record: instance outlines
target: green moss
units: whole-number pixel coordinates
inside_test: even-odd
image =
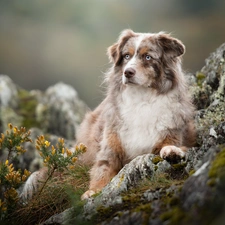
[[[224,109],[225,107],[224,98],[222,95],[222,99],[218,99],[220,97],[215,95],[215,98],[217,98],[219,101],[217,105],[212,107],[209,107],[204,113],[204,115],[200,118],[198,118],[197,122],[199,141],[198,141],[201,146],[201,140],[204,138],[208,137],[210,127],[216,127],[224,121]]]
[[[211,178],[211,179],[207,181],[207,185],[211,187],[215,186],[216,184],[216,179],[215,178]]]
[[[135,188],[130,191],[132,191],[138,193],[140,193],[147,190],[153,190],[161,188],[166,188],[174,184],[175,184],[176,181],[170,179],[170,177],[165,173],[160,173],[153,176],[149,179],[145,179],[141,182],[139,183],[138,187]]]
[[[32,127],[40,127],[38,122],[36,120],[36,107],[38,103],[38,102],[35,96],[31,95],[30,92],[29,92],[25,90],[21,89],[18,91],[19,103],[18,110],[18,114],[22,116],[23,118],[22,126],[26,127],[28,129]]]
[[[186,216],[185,212],[178,206],[177,206],[175,207],[174,207],[170,210],[161,214],[160,219],[163,221],[168,221],[167,223],[168,225],[177,224],[181,224],[181,221],[184,221],[184,219]]]
[[[158,164],[160,162],[164,160],[159,156],[156,155],[152,160],[153,165],[154,164]]]
[[[98,212],[94,220],[99,223],[106,220],[110,221],[110,219],[118,215],[118,213],[128,210],[132,213],[141,213],[142,219],[142,224],[148,224],[150,217],[160,216],[153,214],[154,210],[152,207],[152,200],[150,203],[147,199],[143,198],[143,193],[148,190],[155,191],[160,189],[161,197],[156,201],[160,201],[159,206],[161,215],[163,219],[169,218],[170,221],[175,222],[181,218],[184,213],[180,207],[180,202],[178,197],[174,193],[170,191],[167,193],[167,189],[173,185],[180,187],[183,183],[185,181],[180,178],[182,173],[182,179],[184,176],[183,174],[185,169],[186,163],[181,163],[172,165],[171,171],[164,173],[157,173],[149,179],[145,179],[141,181],[137,187],[133,188],[126,192],[122,194],[122,204],[119,204],[112,207],[98,207]],[[162,159],[159,157],[154,157],[155,167]],[[170,173],[179,174],[179,180],[175,179],[175,175],[172,176]],[[174,215],[173,213],[179,213]],[[153,202],[156,200],[154,198]]]
[[[179,199],[177,197],[173,196],[170,197],[172,198],[169,198],[168,202],[171,207],[173,206],[177,206],[179,203]]]
[[[109,215],[112,213],[112,209],[109,207],[100,206],[97,208],[98,216],[102,217],[102,216],[106,217],[104,216]]]
[[[138,212],[142,213],[142,217],[143,221],[142,220],[142,225],[146,225],[150,223],[147,222],[149,222],[149,218],[152,212],[152,208],[150,203],[146,203],[148,204],[142,204],[138,206],[134,209],[133,208],[132,212]]]
[[[169,186],[172,184],[172,181],[166,173],[160,173],[162,174],[158,174],[153,177],[152,178],[150,182],[152,188],[153,186],[154,190],[156,188],[168,187]]]
[[[208,173],[209,178],[208,185],[210,186],[214,186],[220,178],[224,177],[225,175],[225,146],[221,146],[221,150],[216,156],[211,165],[210,169]]]
[[[185,221],[186,220],[188,215],[182,208],[180,203],[181,203],[179,198],[178,195],[173,192],[169,192],[169,194],[165,194],[161,199],[161,206],[160,210],[161,214],[160,213],[159,217],[162,221],[166,221],[166,224],[172,225],[175,224],[186,224]]]
[[[174,196],[174,192],[166,192],[167,188],[171,187],[171,185],[180,186],[184,181],[171,179],[166,173],[161,173],[156,175],[150,179],[144,179],[137,187],[133,188],[126,192],[122,194],[122,204],[114,205],[116,206],[105,208],[107,207],[99,207],[97,210],[98,213],[94,219],[94,221],[99,223],[106,220],[110,221],[110,219],[118,215],[118,213],[128,210],[132,213],[141,213],[142,219],[142,224],[148,224],[150,216],[151,217],[157,216],[152,214],[155,211],[152,207],[152,200],[150,203],[147,199],[143,198],[143,193],[147,190],[152,190],[153,192],[160,189],[161,191],[162,197],[159,197],[160,205],[160,212],[162,213],[162,217],[164,217],[163,214],[169,210],[173,210],[178,207],[180,203],[178,197]],[[176,214],[174,219],[172,215],[169,217],[174,221],[178,220]],[[174,166],[177,170],[185,166]]]
[[[141,196],[138,194],[130,192],[131,193],[128,193],[122,197],[123,203],[123,204],[128,206],[132,204],[138,204],[136,203],[140,202]]]
[[[152,211],[151,204],[149,203],[145,204],[143,204],[138,206],[134,209],[131,211],[136,212],[145,212],[150,213]]]
[[[99,191],[101,192],[98,192],[92,195],[93,198],[95,198],[101,194],[103,192]]]
[[[182,169],[182,172],[187,165],[186,163],[178,163],[176,164],[172,164],[173,169],[175,169],[177,171],[181,171]]]
[[[206,75],[205,74],[201,72],[197,72],[196,75],[197,81],[197,85],[200,87],[202,87],[202,85],[206,77]]]
[[[185,163],[179,163],[177,164],[172,164],[171,167],[172,165],[171,170],[170,168],[167,172],[170,178],[172,179],[179,180],[183,180],[183,181],[187,179],[189,176],[189,175],[185,169],[185,168],[187,164]]]
[[[209,171],[209,174],[208,174],[210,178],[215,177],[216,177],[222,173],[224,174],[225,173],[224,169],[225,171],[225,149],[224,147],[221,151],[221,152],[218,153],[216,157],[212,163],[211,167]]]
[[[193,169],[191,171],[190,169],[189,176],[193,175],[196,171]]]
[[[141,194],[137,194],[128,192],[122,196],[122,199],[123,203],[121,204],[115,205],[111,207],[109,207],[99,206],[97,209],[97,213],[92,219],[97,223],[99,223],[106,220],[110,221],[110,219],[116,216],[122,216],[124,210],[130,210],[133,212],[141,212],[142,210],[149,211],[147,210],[151,208],[149,206],[145,205],[146,203],[145,201],[141,199]]]

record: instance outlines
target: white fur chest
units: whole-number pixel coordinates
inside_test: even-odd
[[[119,108],[120,114],[122,120],[122,124],[119,132],[121,141],[124,148],[128,157],[132,159],[139,155],[151,152],[153,147],[157,142],[162,141],[165,137],[169,129],[173,129],[181,125],[183,120],[178,118],[180,115],[180,106],[178,102],[174,101],[174,94],[162,95],[158,95],[149,91],[148,93],[145,89],[134,87],[128,87],[123,91],[122,97]]]

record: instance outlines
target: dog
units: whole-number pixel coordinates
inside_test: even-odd
[[[80,127],[77,139],[77,143],[83,142],[87,147],[87,152],[81,156],[81,161],[92,166],[90,173],[90,184],[89,189],[82,195],[82,199],[86,199],[98,192],[117,174],[122,167],[136,157],[148,153],[157,154],[164,159],[171,160],[178,160],[184,157],[188,148],[193,146],[195,141],[195,129],[193,119],[195,110],[190,97],[181,64],[181,58],[185,51],[185,47],[181,41],[172,37],[164,32],[156,33],[136,33],[129,29],[123,31],[119,37],[117,42],[108,48],[107,52],[112,66],[105,75],[105,82],[107,85],[107,91],[105,99],[102,102],[93,112],[89,112],[86,116]]]
[[[172,162],[184,158],[187,149],[195,144],[194,107],[189,96],[187,84],[181,65],[181,58],[185,51],[185,46],[178,40],[163,32],[157,33],[136,33],[131,30],[124,30],[119,37],[117,42],[108,48],[107,52],[112,66],[105,75],[105,82],[107,85],[106,97],[98,107],[92,112],[87,113],[80,127],[77,137],[77,143],[84,143],[87,147],[87,151],[79,157],[79,162],[92,166],[90,173],[90,182],[89,189],[82,195],[81,199],[86,199],[98,192],[119,172],[122,167],[136,157],[147,153],[158,154],[162,158]],[[30,199],[39,186],[38,181],[46,179],[47,169],[44,168],[33,173],[26,182],[21,195],[22,199]]]

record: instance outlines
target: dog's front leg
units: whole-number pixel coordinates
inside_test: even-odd
[[[90,172],[90,183],[89,190],[84,193],[81,198],[82,199],[86,199],[90,197],[94,194],[102,190],[103,187],[110,182],[110,181],[119,171],[123,166],[123,156],[124,154],[119,140],[117,135],[114,133],[107,135],[105,139],[104,138],[101,145],[101,149],[97,154],[96,161]]]

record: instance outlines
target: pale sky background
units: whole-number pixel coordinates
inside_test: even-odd
[[[8,1],[0,1],[0,74],[5,74],[9,76],[21,87],[28,90],[35,89],[45,90],[49,86],[61,81],[71,85],[77,90],[80,97],[93,109],[103,98],[102,89],[99,87],[102,81],[103,73],[109,66],[106,49],[115,42],[119,34],[123,29],[130,28],[137,32],[153,32],[166,31],[178,38],[185,44],[186,48],[183,64],[186,71],[194,73],[202,68],[205,58],[225,41],[225,0],[219,0],[148,0],[78,0],[12,0]]]

